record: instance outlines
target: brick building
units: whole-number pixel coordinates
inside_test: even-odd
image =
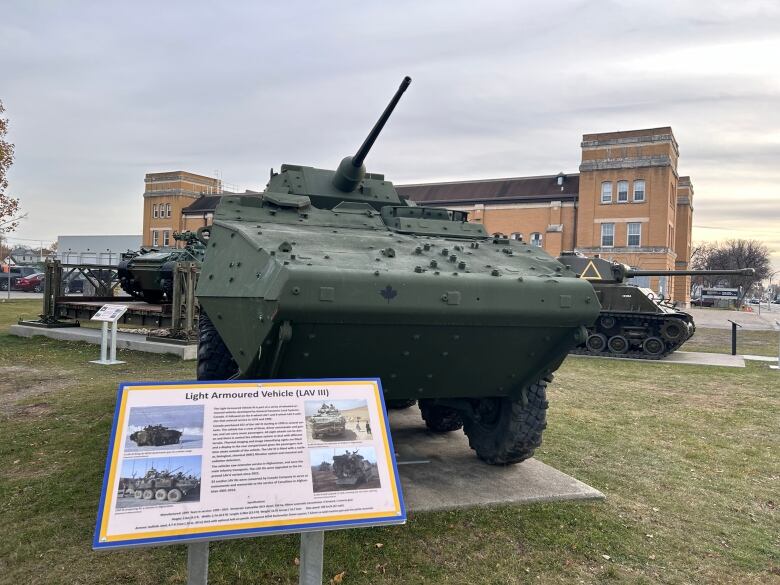
[[[687,268],[691,250],[692,206],[693,189],[689,177],[677,175],[679,148],[670,127],[583,135],[581,144],[582,156],[578,173],[482,180],[431,183],[395,186],[400,195],[422,205],[445,207],[469,212],[469,220],[483,223],[489,234],[499,232],[541,247],[554,256],[570,249],[619,261],[638,268],[671,270]],[[144,213],[144,244],[153,246],[157,232],[157,245],[165,245],[173,231],[192,230],[210,223],[222,188],[221,181],[190,173],[176,172],[147,174]],[[645,277],[635,281],[685,303],[690,301],[690,277]]]

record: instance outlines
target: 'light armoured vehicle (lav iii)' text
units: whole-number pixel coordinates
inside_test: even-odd
[[[139,446],[158,446],[178,444],[183,433],[178,430],[169,428],[159,425],[148,425],[141,430],[133,432],[129,438]]]
[[[143,250],[136,252],[125,253],[118,265],[118,276],[122,289],[134,298],[150,303],[158,303],[166,300],[170,302],[173,294],[174,270],[177,262],[202,262],[205,247],[191,231],[173,234],[174,240],[186,242],[184,248],[170,248]]]
[[[323,436],[338,436],[344,434],[346,427],[346,421],[345,417],[341,415],[340,411],[332,405],[323,404],[318,410],[316,414],[310,418],[312,437],[317,439]]]
[[[608,355],[614,357],[657,359],[664,357],[677,349],[694,334],[695,326],[692,315],[677,308],[675,304],[657,296],[651,290],[627,283],[626,279],[639,276],[733,275],[740,276],[751,276],[755,274],[754,269],[728,270],[683,270],[675,271],[653,270],[636,270],[625,265],[600,258],[590,258],[570,252],[559,257],[559,261],[570,267],[593,285],[601,306],[599,318],[588,330],[588,338],[571,352],[592,355]]]
[[[373,478],[375,466],[365,459],[362,455],[359,454],[357,449],[352,452],[347,451],[342,455],[334,455],[333,460],[332,470],[336,478],[336,485],[348,485],[352,486],[369,481]]]
[[[519,462],[533,455],[546,425],[546,385],[571,349],[586,339],[586,329],[598,316],[599,306],[592,286],[542,250],[507,238],[489,236],[481,224],[467,222],[467,213],[440,208],[419,207],[399,197],[392,183],[381,174],[367,173],[363,161],[410,81],[407,77],[354,157],[343,158],[336,171],[288,164],[272,174],[263,194],[223,196],[211,225],[198,231],[207,248],[196,293],[201,307],[198,375],[200,379],[380,377],[387,400],[419,400],[426,425],[434,431],[450,431],[462,427],[478,456],[492,465]]]

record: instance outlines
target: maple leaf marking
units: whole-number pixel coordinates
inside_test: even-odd
[[[392,286],[388,284],[385,288],[379,291],[379,293],[383,298],[387,300],[388,304],[389,304],[391,300],[397,296],[398,292]]]

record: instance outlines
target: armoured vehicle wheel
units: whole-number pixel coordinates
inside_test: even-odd
[[[394,400],[388,400],[385,402],[387,409],[404,409],[409,408],[415,404],[417,400],[410,400],[396,399]]]
[[[134,493],[134,497],[138,499],[141,499],[143,496],[143,491],[141,490],[135,490]]]
[[[630,346],[628,340],[624,337],[620,335],[617,335],[610,338],[607,343],[610,352],[617,354],[622,354],[627,352]]]
[[[657,337],[650,337],[645,339],[643,343],[643,350],[646,354],[655,356],[663,353],[665,349],[665,344],[661,338]]]
[[[154,494],[152,490],[151,489],[147,489],[143,491],[143,499],[148,500],[152,500],[154,496]]]
[[[199,317],[199,338],[198,355],[197,376],[198,380],[224,380],[232,378],[238,371],[238,367],[215,327],[205,312],[201,310]]]
[[[682,337],[684,333],[684,328],[678,323],[673,321],[664,323],[662,327],[660,332],[662,337],[670,341],[677,341]]]
[[[167,493],[165,489],[160,488],[156,490],[155,495],[155,499],[159,501],[163,501],[167,498]]]
[[[517,463],[528,459],[541,444],[543,431],[546,427],[546,413],[548,406],[546,398],[546,381],[541,380],[535,384],[530,385],[526,392],[525,400],[512,400],[508,398],[489,398],[474,400],[474,415],[464,416],[464,431],[468,438],[470,447],[476,451],[478,457],[490,464],[499,465]],[[545,379],[552,381],[551,376]]]
[[[600,320],[601,327],[606,330],[612,329],[616,323],[616,319],[612,316],[603,316]]]
[[[460,413],[455,409],[440,405],[435,404],[432,400],[419,400],[421,415],[428,429],[435,432],[449,432],[458,430],[463,427],[463,420]]]
[[[599,352],[604,350],[607,344],[607,340],[605,335],[599,333],[597,334],[591,334],[588,338],[586,342],[586,346],[590,351]]]
[[[173,488],[168,492],[167,497],[168,501],[173,502],[177,502],[181,500],[183,495],[181,491],[177,488]]]

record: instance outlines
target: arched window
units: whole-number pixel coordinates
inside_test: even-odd
[[[511,240],[523,241],[523,233],[519,232],[513,232],[510,236]]]
[[[532,246],[541,247],[542,245],[542,234],[538,232],[532,232],[530,242]]]

